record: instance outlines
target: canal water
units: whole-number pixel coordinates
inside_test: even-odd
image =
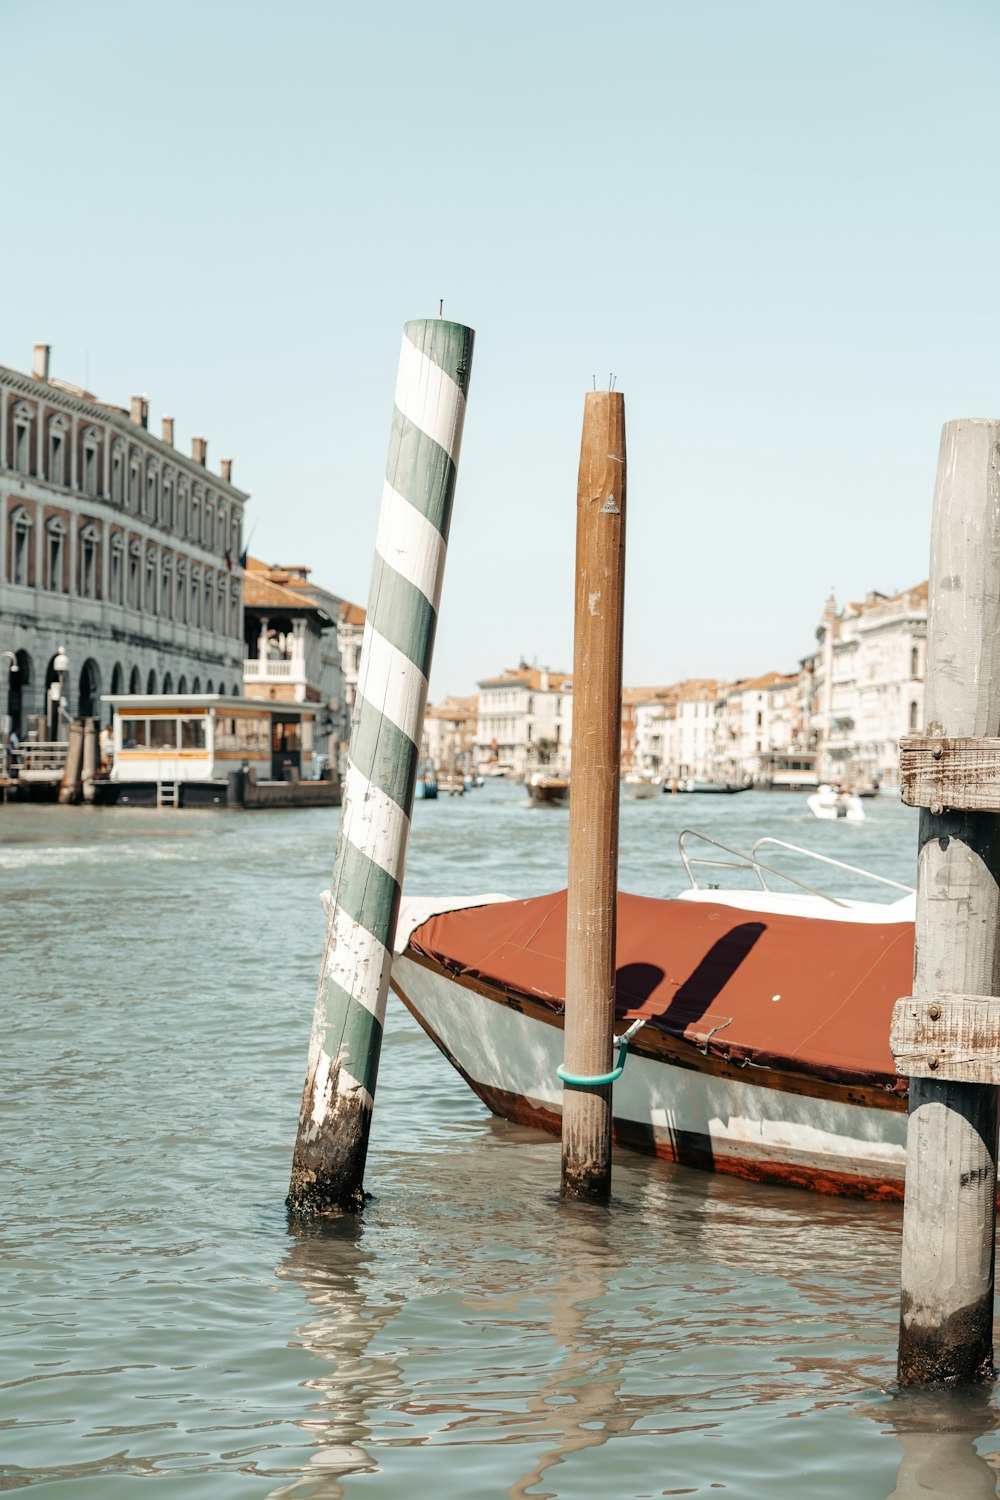
[[[729,1493],[740,1500],[995,1496],[1000,1463],[1000,1418],[992,1396],[923,1399],[893,1393],[900,1226],[899,1208],[839,1201],[618,1155],[609,1211],[560,1204],[558,1141],[491,1118],[392,998],[362,1217],[307,1229],[289,1227],[283,1210],[323,934],[320,893],[330,876],[338,813],[328,810],[191,813],[11,806],[0,810],[0,961],[3,1040],[0,1103],[0,1488],[85,1500],[109,1497],[437,1497],[640,1497]],[[740,848],[767,833],[906,880],[913,876],[916,818],[889,797],[866,803],[870,821],[857,827],[813,821],[799,796],[748,793],[735,798],[670,797],[622,806],[621,886],[646,894],[672,894],[684,884],[676,837],[688,822]],[[409,892],[538,892],[565,884],[567,813],[527,807],[522,789],[502,784],[416,807],[407,882]],[[833,871],[827,889],[864,894],[853,877]]]

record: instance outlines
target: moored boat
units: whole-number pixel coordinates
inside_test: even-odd
[[[535,772],[526,777],[525,784],[531,802],[537,805],[566,805],[569,799],[570,785],[568,778]]]
[[[887,1041],[893,1004],[912,987],[913,896],[890,904],[825,898],[798,880],[788,892],[767,888],[766,875],[776,875],[755,850],[749,861],[763,887],[755,891],[693,888],[675,900],[619,896],[616,1016],[621,1027],[643,1020],[613,1094],[615,1139],[669,1160],[755,1179],[868,1198],[900,1198],[905,1164],[906,1081],[896,1075]],[[484,897],[460,906],[403,901],[392,986],[425,1030],[492,1112],[509,1119],[558,1133],[563,1089],[558,1077],[565,1003],[565,891],[524,900]]]
[[[816,792],[806,798],[807,805],[815,817],[822,820],[843,820],[850,823],[864,822],[866,816],[859,797],[856,793],[843,791],[828,784],[821,784]]]
[[[622,785],[625,797],[634,800],[644,800],[658,796],[662,785],[661,778],[650,772],[632,771],[626,773],[622,779]]]

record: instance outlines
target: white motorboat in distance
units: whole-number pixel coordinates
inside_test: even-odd
[[[855,793],[842,791],[829,784],[823,784],[818,787],[817,791],[806,798],[807,805],[815,817],[822,820],[843,820],[849,823],[858,823],[867,819],[859,796]]]
[[[622,779],[622,786],[624,794],[627,798],[634,800],[644,800],[656,797],[660,794],[663,780],[652,772],[632,771],[626,773]]]

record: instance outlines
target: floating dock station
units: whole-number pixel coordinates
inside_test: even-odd
[[[102,700],[114,710],[112,764],[94,783],[95,803],[144,807],[185,807],[338,806],[341,786],[335,772],[320,778],[314,773],[313,738],[318,706],[212,695],[127,695],[105,695]]]

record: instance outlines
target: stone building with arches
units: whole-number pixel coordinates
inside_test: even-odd
[[[148,399],[133,396],[128,410],[102,403],[91,393],[49,376],[50,347],[36,344],[30,376],[0,365],[0,727],[23,738],[34,720],[43,717],[50,737],[64,737],[66,718],[108,715],[101,694],[128,692],[242,692],[242,530],[246,495],[231,483],[231,460],[223,459],[217,477],[207,469],[207,441],[194,437],[190,457],[174,448],[173,418],[164,417],[161,438],[148,431]]]

